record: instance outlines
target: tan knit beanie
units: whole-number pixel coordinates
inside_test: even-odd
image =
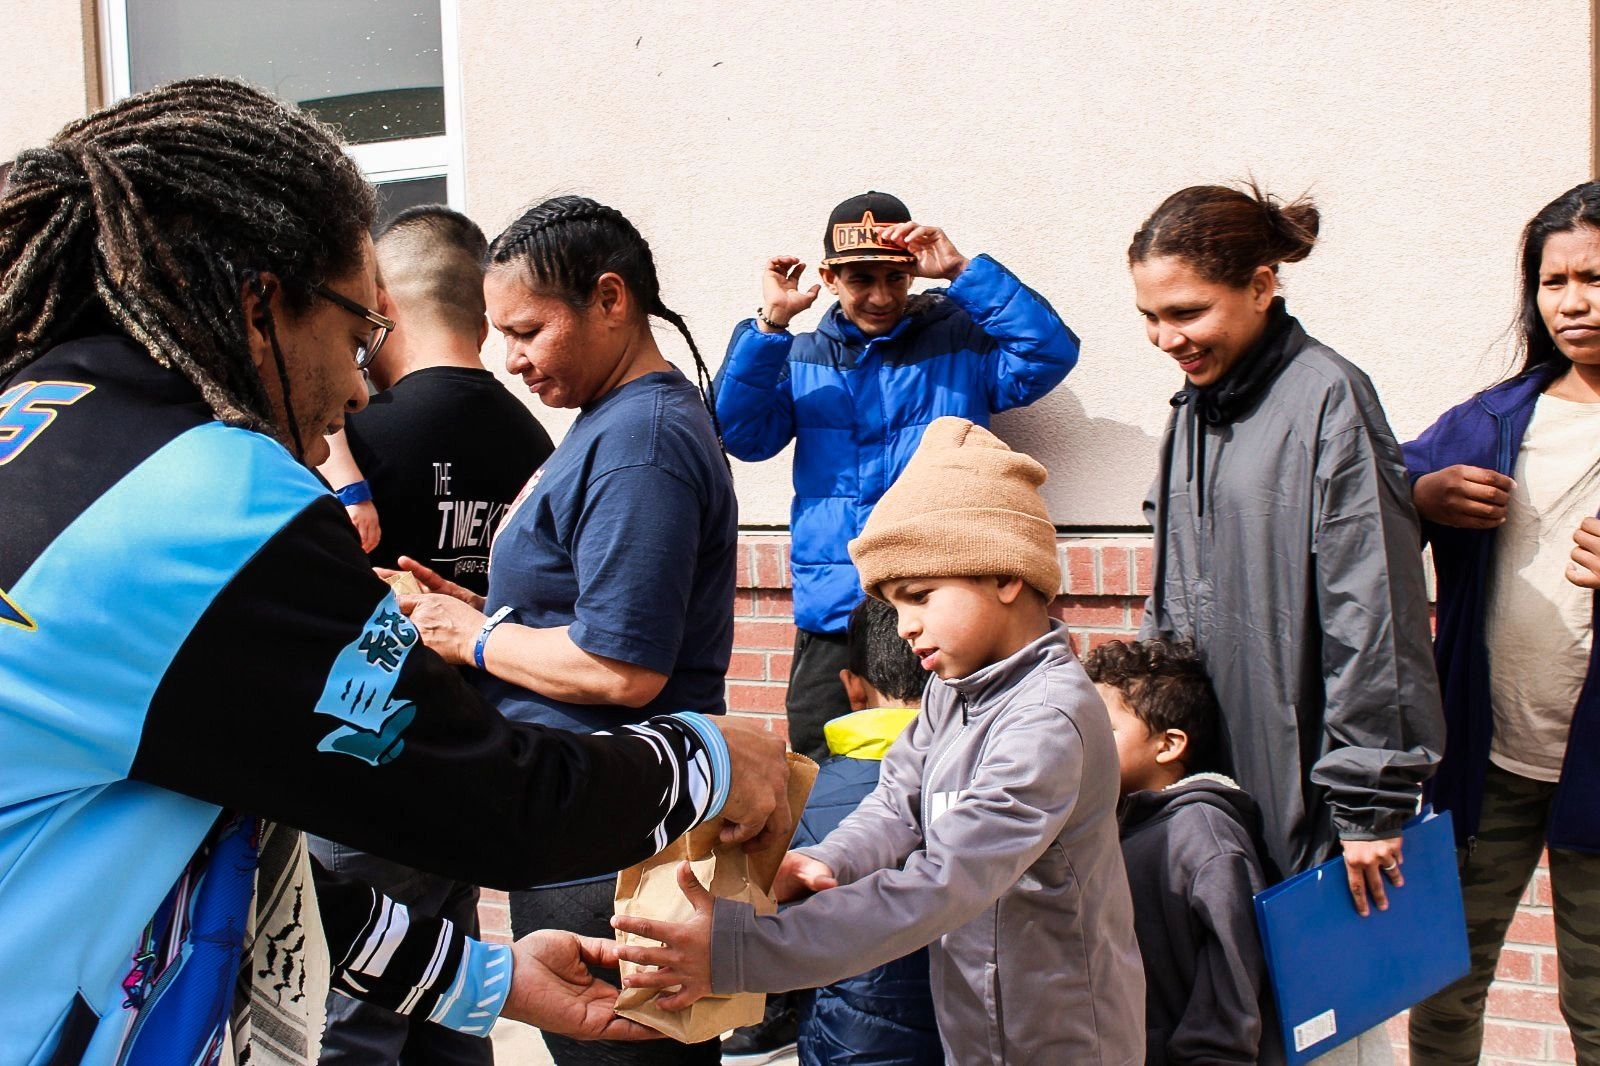
[[[889,580],[921,577],[1017,576],[1052,600],[1059,593],[1061,581],[1054,527],[1038,490],[1048,473],[1038,461],[1009,447],[990,432],[965,419],[944,416],[931,424],[902,474],[884,494],[869,517],[861,536],[848,545],[865,591],[879,599],[878,587]]]

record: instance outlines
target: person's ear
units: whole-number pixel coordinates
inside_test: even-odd
[[[1016,602],[1027,587],[1026,583],[1019,577],[995,577],[998,598],[1001,603],[1008,606]]]
[[[818,273],[823,284],[831,294],[838,295],[839,291],[839,278],[835,271],[831,268],[826,266],[819,266]]]
[[[1248,284],[1252,305],[1257,312],[1265,313],[1277,295],[1278,279],[1276,271],[1270,266],[1263,265],[1256,268]]]
[[[267,367],[273,356],[271,341],[270,325],[278,316],[276,312],[281,305],[281,284],[276,276],[270,273],[260,273],[243,280],[240,287],[240,299],[247,345],[251,359],[258,372]]]
[[[480,319],[478,333],[478,347],[480,350],[484,347],[490,332],[490,325],[486,315]]]
[[[841,669],[839,673],[840,680],[845,690],[851,710],[856,711],[867,709],[872,706],[872,702],[868,686],[864,678],[847,669]]]
[[[1155,758],[1158,764],[1166,764],[1183,761],[1189,746],[1189,738],[1184,730],[1172,728],[1165,731],[1160,738]]]
[[[631,299],[626,284],[620,276],[614,272],[606,272],[596,281],[593,294],[592,305],[607,323],[615,326],[626,325],[631,311]]]

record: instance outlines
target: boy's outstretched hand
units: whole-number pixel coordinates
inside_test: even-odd
[[[714,897],[701,885],[688,862],[682,862],[677,871],[679,885],[695,910],[695,918],[683,923],[671,923],[623,915],[614,916],[610,922],[615,929],[661,943],[661,948],[620,942],[616,952],[620,959],[658,969],[624,976],[623,982],[625,988],[677,989],[671,993],[658,996],[654,1002],[663,1009],[673,1011],[685,1009],[711,992],[711,940]]]
[[[814,893],[837,887],[838,883],[831,868],[822,862],[796,851],[788,851],[785,856],[775,876],[772,894],[777,903],[787,903]]]

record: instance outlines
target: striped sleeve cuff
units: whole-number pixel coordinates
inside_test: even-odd
[[[443,993],[428,1016],[429,1021],[472,1036],[486,1037],[503,1008],[512,984],[513,960],[511,949],[507,946],[468,939],[456,976],[449,989]]]
[[[719,729],[704,715],[696,712],[683,711],[669,716],[682,722],[692,730],[704,746],[710,765],[711,790],[709,801],[700,821],[707,821],[720,815],[728,798],[731,782],[731,759],[726,740]]]

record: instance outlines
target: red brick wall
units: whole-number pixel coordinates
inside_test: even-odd
[[[787,534],[749,534],[741,539],[735,611],[735,640],[727,687],[730,713],[784,736],[783,700],[794,640]],[[1572,1063],[1575,1057],[1556,1002],[1556,962],[1547,870],[1538,871],[1512,928],[1489,1001],[1484,1062],[1497,1064]],[[1127,638],[1137,631],[1152,577],[1152,551],[1148,536],[1063,538],[1060,544],[1064,588],[1051,611],[1071,627],[1074,646],[1080,651],[1117,637]],[[487,936],[503,940],[510,931],[503,893],[485,892],[480,914]],[[1406,1063],[1404,1018],[1391,1022],[1400,1064]]]

